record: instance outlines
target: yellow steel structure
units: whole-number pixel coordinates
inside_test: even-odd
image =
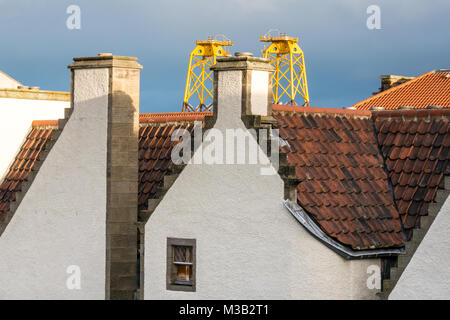
[[[213,81],[212,76],[213,72],[209,68],[216,63],[216,58],[230,56],[232,55],[226,51],[225,46],[232,46],[233,42],[228,39],[224,36],[221,36],[221,40],[217,39],[218,35],[207,40],[197,40],[195,49],[191,52],[189,62],[183,104],[183,112],[211,111],[213,99]]]
[[[307,80],[305,66],[304,54],[298,44],[298,38],[290,37],[278,31],[276,35],[272,35],[273,29],[265,35],[259,38],[261,42],[271,43],[262,50],[264,58],[268,58],[275,69],[273,77],[273,95],[274,103],[283,103],[282,99],[286,96],[289,100],[284,102],[294,105],[296,104],[295,99],[298,93],[304,100],[304,105],[309,106],[309,98]]]

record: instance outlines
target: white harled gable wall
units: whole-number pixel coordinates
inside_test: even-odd
[[[13,160],[24,140],[29,132],[33,120],[54,120],[64,118],[64,109],[70,107],[70,103],[63,101],[35,100],[28,99],[0,98],[0,146],[1,150],[0,157],[0,179],[3,177]]]
[[[188,164],[147,222],[145,232],[145,299],[375,299],[376,289],[369,290],[366,285],[368,265],[380,265],[379,259],[347,261],[315,239],[299,224],[283,206],[283,182],[279,175],[264,176],[260,174],[261,165],[200,165]],[[196,292],[166,291],[166,242],[168,237],[196,239]],[[241,120],[241,86],[242,76],[240,70],[219,72],[218,117],[215,128],[246,128]],[[267,78],[264,72],[253,72],[252,83],[266,88],[251,88],[259,94],[252,95],[252,103],[267,103]],[[253,110],[265,110],[255,105]],[[266,79],[254,79],[260,75]]]
[[[74,81],[74,110],[60,137],[47,157],[26,195],[0,239],[0,299],[105,299],[105,250],[107,131],[107,115],[109,74],[108,69],[76,70]],[[70,276],[67,272],[67,268],[72,265],[78,266],[81,271],[81,290],[71,290],[65,285]]]
[[[0,70],[0,89],[17,89],[18,87],[19,86],[23,85],[5,73]]]
[[[450,299],[450,239],[449,235],[450,225],[450,197],[448,197],[421,243],[415,252],[411,260],[407,266],[389,297],[389,299],[395,300],[400,299],[435,300],[439,299],[444,300]]]

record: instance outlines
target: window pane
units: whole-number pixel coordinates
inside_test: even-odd
[[[174,262],[192,263],[192,247],[182,246],[174,246],[174,252],[173,256],[174,258]]]
[[[190,265],[177,265],[177,276],[176,281],[189,282],[191,281],[192,275],[192,266]]]

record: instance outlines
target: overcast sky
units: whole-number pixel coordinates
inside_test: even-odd
[[[70,81],[68,66],[74,57],[95,55],[100,52],[109,52],[119,55],[136,56],[144,67],[141,74],[141,112],[166,112],[181,111],[189,53],[194,47],[196,39],[206,39],[213,34],[224,34],[235,42],[231,52],[250,51],[259,56],[263,45],[258,38],[274,27],[300,39],[300,45],[305,55],[311,105],[323,107],[346,107],[365,98],[380,87],[379,75],[396,74],[416,76],[433,69],[450,68],[450,0],[320,0],[312,1],[290,0],[129,0],[125,1],[103,0],[0,0],[0,69],[26,85],[39,86],[43,89],[69,91]],[[66,27],[67,7],[73,3],[81,8],[81,30],[70,30]],[[381,30],[369,30],[366,25],[367,9],[371,5],[378,5],[381,10]]]

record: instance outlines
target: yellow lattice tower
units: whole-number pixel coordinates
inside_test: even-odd
[[[290,37],[278,31],[276,35],[271,35],[272,30],[265,35],[261,37],[259,41],[271,43],[262,50],[262,52],[265,58],[268,58],[275,69],[273,77],[273,95],[274,103],[283,103],[282,99],[285,95],[289,100],[287,103],[294,105],[296,104],[295,99],[298,93],[305,101],[304,105],[309,105],[309,98],[305,65],[304,54],[298,44],[298,38]]]
[[[213,71],[209,70],[210,67],[216,63],[216,58],[230,56],[231,54],[225,50],[224,46],[232,46],[233,42],[228,39],[222,35],[204,40],[197,40],[195,49],[191,52],[186,82],[183,104],[183,112],[211,111],[213,100],[213,81],[212,77]],[[216,39],[219,37],[223,38],[220,40]]]

